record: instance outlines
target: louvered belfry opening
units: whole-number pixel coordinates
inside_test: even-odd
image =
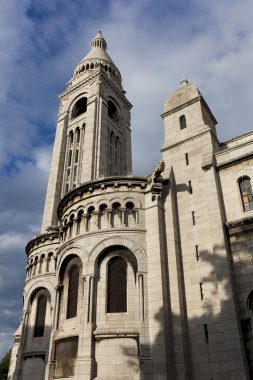
[[[114,256],[109,262],[108,267],[108,273],[107,296],[107,312],[112,313],[127,312],[127,262],[122,258],[118,256]]]

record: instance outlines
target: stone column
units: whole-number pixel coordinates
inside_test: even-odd
[[[143,275],[142,273],[138,273],[139,292],[139,313],[140,311],[139,318],[142,323],[144,320],[144,297],[143,280]]]
[[[49,356],[48,361],[45,372],[45,379],[51,380],[54,376],[55,363],[54,356],[54,338],[55,332],[58,328],[59,316],[59,312],[60,304],[61,294],[63,290],[63,285],[57,285],[55,288],[56,291],[55,298],[53,318],[52,325],[52,330],[50,340],[49,351]]]
[[[82,314],[83,316],[81,322],[82,327],[81,332],[79,336],[79,345],[78,356],[76,360],[76,368],[75,370],[76,380],[90,380],[93,372],[94,366],[93,332],[94,310],[94,291],[95,279],[94,274],[88,274],[83,277],[83,293]]]
[[[59,314],[60,302],[61,294],[63,290],[63,285],[57,285],[56,288],[56,294],[55,307],[53,321],[53,328],[54,330],[58,328],[59,318]]]
[[[93,311],[94,299],[93,301],[94,295],[94,277],[92,274],[89,279],[89,308],[88,319],[88,323],[92,323],[93,321]]]
[[[26,341],[28,328],[29,316],[30,312],[26,310],[23,315],[23,319],[21,336],[18,354],[17,358],[15,372],[14,370],[13,376],[13,380],[20,380],[22,377],[22,356],[23,352],[25,349],[26,345]]]

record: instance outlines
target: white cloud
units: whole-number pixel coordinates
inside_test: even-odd
[[[47,176],[48,174],[51,161],[52,151],[52,147],[50,146],[46,146],[44,147],[36,148],[34,153],[36,162],[36,167],[41,171]]]
[[[18,249],[23,246],[27,238],[27,236],[23,234],[17,234],[13,232],[12,233],[0,235],[0,255],[4,253],[5,254],[10,251],[13,251],[13,249]]]

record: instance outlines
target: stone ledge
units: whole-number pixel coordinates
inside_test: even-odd
[[[129,337],[135,337],[135,338],[139,336],[139,330],[140,329],[131,327],[127,328],[116,328],[108,327],[104,327],[102,328],[97,328],[93,333],[96,339],[109,338]]]
[[[221,170],[230,166],[234,165],[235,163],[239,163],[244,161],[246,160],[250,160],[248,159],[253,158],[253,153],[251,152],[244,154],[237,157],[235,157],[220,163],[216,163],[216,166],[217,170]],[[224,153],[223,151],[222,153]]]
[[[228,222],[225,223],[225,224],[228,228],[233,227],[241,226],[242,225],[249,224],[253,222],[253,216],[249,217],[247,217],[235,220]]]
[[[54,244],[59,243],[59,232],[54,232],[50,233],[46,233],[36,236],[27,243],[25,250],[26,250],[26,254],[29,255],[31,249],[35,247],[39,247],[40,245],[44,245],[45,242],[47,242],[47,244],[53,243]],[[57,239],[58,241],[55,240]]]
[[[41,348],[37,349],[36,348],[28,349],[23,351],[23,355],[22,355],[24,359],[39,357],[44,359],[45,360],[46,353],[47,347],[44,348],[46,349]]]
[[[144,191],[147,185],[148,181],[146,177],[120,176],[116,177],[107,177],[92,181],[87,182],[73,189],[64,196],[59,203],[57,211],[58,219],[61,220],[62,214],[66,205],[76,197],[81,196],[85,193],[89,193],[92,195],[95,190],[101,190],[101,192],[108,187],[113,187],[118,190],[121,186],[126,186],[129,190],[133,186],[139,186],[141,191]]]

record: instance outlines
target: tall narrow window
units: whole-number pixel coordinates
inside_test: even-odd
[[[71,318],[76,317],[77,313],[78,290],[79,280],[79,269],[77,266],[73,266],[70,270],[68,276],[69,280],[68,289],[67,312],[66,318],[68,319]]]
[[[195,245],[195,249],[196,259],[198,262],[199,258],[199,246],[197,245]]]
[[[44,334],[45,322],[46,310],[47,302],[47,298],[44,296],[46,295],[42,295],[38,298],[37,303],[37,307],[35,324],[34,333],[34,337],[42,337]]]
[[[204,298],[203,289],[203,284],[201,283],[199,283],[200,291],[201,300],[205,299]]]
[[[192,211],[192,224],[195,225],[196,223],[195,217],[195,213],[196,212]]]
[[[68,167],[72,166],[71,165],[72,159],[72,150],[69,151],[68,162]]]
[[[251,291],[248,297],[247,302],[247,307],[249,311],[250,309],[253,313],[253,291]]]
[[[115,137],[113,132],[110,133],[109,144],[109,175],[114,175],[114,164],[115,152],[114,154],[115,146]]]
[[[205,339],[206,344],[208,344],[209,340],[208,328],[207,324],[203,324],[204,331]]]
[[[70,147],[71,146],[72,146],[74,138],[74,136],[73,131],[70,131],[69,136]]]
[[[182,115],[179,119],[180,124],[180,128],[181,130],[186,128],[187,126],[186,122],[186,118],[185,115]]]
[[[246,177],[239,182],[239,183],[242,200],[244,211],[246,211],[253,210],[253,197],[251,185],[250,180],[250,178]]]
[[[118,175],[119,173],[119,139],[120,138],[116,137],[115,142],[115,175]]]
[[[76,141],[78,145],[80,141],[80,128],[77,128],[76,133]]]
[[[79,150],[76,150],[75,153],[75,164],[78,163]]]
[[[192,188],[192,184],[191,181],[188,181],[188,185],[189,193],[192,194],[193,192]]]
[[[185,160],[187,167],[189,164],[189,158],[188,153],[185,153]]]
[[[108,275],[107,298],[107,313],[112,313],[127,312],[127,265],[126,261],[122,258],[118,256],[112,258],[109,262],[108,267]]]

